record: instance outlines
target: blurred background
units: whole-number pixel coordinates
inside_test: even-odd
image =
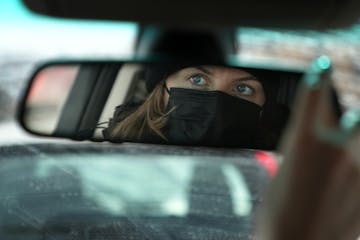
[[[97,58],[100,59],[118,59],[131,57],[133,53],[137,27],[136,23],[129,23],[89,21],[82,21],[58,19],[36,15],[28,11],[20,0],[1,0],[0,5],[0,112],[0,143],[7,143],[21,141],[28,139],[32,141],[32,137],[22,131],[15,121],[16,117],[16,107],[20,100],[29,78],[36,68],[45,62],[53,60]]]

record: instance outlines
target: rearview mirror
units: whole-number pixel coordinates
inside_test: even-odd
[[[42,67],[33,75],[19,112],[21,125],[30,132],[38,135],[85,140],[123,142],[123,141],[191,145],[262,148],[274,149],[290,114],[293,99],[302,71],[287,71],[252,67],[226,66],[200,64],[194,65],[179,63],[174,64],[123,62],[68,62],[48,64]]]

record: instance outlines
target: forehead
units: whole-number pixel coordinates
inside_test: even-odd
[[[237,68],[228,67],[222,66],[206,65],[202,65],[204,66],[200,66],[187,68],[185,69],[197,68],[211,75],[224,76],[228,77],[229,78],[236,78],[241,77],[254,76],[247,71]]]

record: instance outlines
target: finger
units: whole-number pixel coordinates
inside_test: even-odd
[[[343,239],[338,236],[339,233],[343,234],[353,230],[347,227],[356,220],[353,216],[354,212],[359,208],[358,203],[360,201],[358,188],[359,186],[359,171],[355,168],[352,160],[348,158],[341,158],[336,161],[334,168],[330,169],[326,185],[321,189],[319,189],[320,197],[320,201],[316,210],[317,212],[314,217],[312,227],[312,233],[316,236],[315,239]],[[328,227],[328,231],[323,231],[324,226]]]
[[[330,128],[337,129],[339,124],[338,125],[339,120],[338,111],[338,105],[336,93],[333,87],[332,86],[332,81],[330,75],[331,74],[327,74],[327,80],[325,80],[321,86],[319,103],[317,107],[316,122],[316,124],[322,124],[327,127]],[[335,105],[334,101],[336,101]]]
[[[359,206],[360,200],[360,172],[356,165],[354,167],[354,161],[351,161],[348,167],[347,178],[347,182],[344,182],[343,188],[344,188],[342,204],[340,209],[342,210],[338,216],[339,220],[343,220],[338,225],[342,224],[345,233],[344,235],[349,237],[343,239],[355,239],[360,233],[360,204]]]
[[[299,91],[294,109],[295,114],[291,117],[289,125],[282,143],[282,148],[284,155],[284,161],[277,176],[274,180],[268,196],[268,206],[264,215],[271,219],[275,219],[269,226],[281,227],[288,230],[285,232],[279,232],[285,237],[282,239],[292,239],[287,236],[303,236],[311,233],[314,221],[321,221],[324,219],[317,219],[318,214],[327,196],[332,197],[332,193],[340,194],[343,189],[343,184],[336,185],[333,189],[327,190],[328,185],[340,161],[347,156],[346,150],[343,146],[339,146],[328,140],[327,132],[338,132],[338,117],[333,107],[331,99],[330,63],[324,64],[321,62],[315,62],[311,70],[307,75]],[[270,232],[274,229],[266,225],[264,232]],[[319,134],[316,126],[321,126],[320,130],[323,130],[326,134]],[[327,209],[337,205],[332,200],[330,205]],[[324,224],[318,227],[324,230]]]
[[[328,176],[334,167],[334,159],[341,159],[343,152],[325,142],[318,138],[314,129],[317,122],[324,120],[329,128],[336,124],[332,116],[331,105],[327,105],[328,95],[326,95],[330,88],[330,64],[326,67],[322,66],[320,62],[315,62],[310,71],[305,78],[299,90],[294,112],[282,143],[282,149],[284,156],[284,162],[281,167],[278,176],[274,180],[269,196],[272,205],[272,211],[278,214],[278,226],[288,226],[288,233],[293,235],[302,234],[309,231],[312,226],[310,221],[317,212],[317,208],[321,203],[324,189],[327,185]],[[291,216],[287,213],[292,212]],[[324,108],[321,112],[318,110]]]
[[[329,59],[325,57],[322,57],[314,61],[309,71],[305,74],[304,79],[297,94],[296,100],[294,106],[294,113],[291,117],[287,130],[282,140],[282,150],[291,149],[291,144],[305,144],[307,139],[310,139],[314,138],[314,133],[313,129],[319,119],[323,119],[330,123],[332,122],[326,120],[331,119],[332,114],[331,107],[326,101],[328,96],[326,95],[330,88],[330,80],[331,65]]]
[[[354,214],[354,218],[351,220],[354,220],[347,225],[347,229],[344,234],[343,234],[337,239],[351,240],[355,239],[360,240],[360,210],[358,209],[356,209],[356,214]]]

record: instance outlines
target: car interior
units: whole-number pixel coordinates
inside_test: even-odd
[[[263,201],[264,194],[282,159],[276,155],[277,145],[270,148],[260,145],[245,148],[217,146],[164,144],[136,140],[114,142],[104,137],[103,131],[108,127],[117,107],[128,102],[143,102],[149,95],[146,86],[146,70],[155,66],[183,65],[190,66],[218,66],[266,72],[277,80],[268,83],[277,87],[276,103],[289,108],[290,114],[297,111],[292,108],[297,91],[304,78],[318,78],[322,73],[309,72],[310,66],[290,67],[275,63],[269,64],[240,60],[235,57],[242,48],[236,41],[237,27],[249,27],[273,29],[281,31],[306,31],[323,32],[346,28],[357,22],[360,14],[360,2],[355,0],[341,1],[327,0],[263,1],[170,1],[160,0],[150,1],[136,0],[132,1],[40,0],[22,0],[23,4],[35,14],[52,18],[94,20],[106,22],[129,21],[140,24],[134,57],[129,59],[110,59],[54,60],[41,64],[31,75],[18,107],[17,118],[21,126],[28,132],[37,136],[72,140],[67,142],[19,145],[2,147],[1,157],[6,163],[0,169],[0,191],[6,194],[0,200],[0,238],[8,239],[241,239],[248,240],[253,239],[258,207]],[[333,88],[333,103],[341,116],[343,109],[338,102],[337,88]],[[277,113],[275,108],[266,113],[274,117]],[[286,126],[286,122],[281,122],[281,133]]]

